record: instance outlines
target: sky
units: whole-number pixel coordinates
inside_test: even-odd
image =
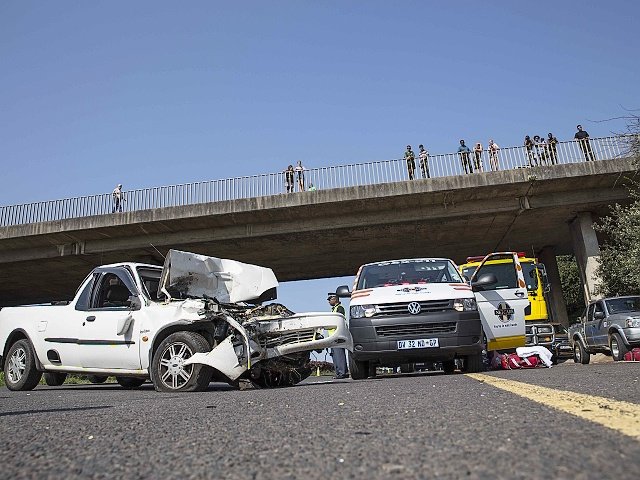
[[[572,138],[578,122],[594,137],[624,131],[624,120],[612,120],[640,107],[637,20],[640,16],[640,3],[625,1],[538,2],[460,1],[454,2],[361,0],[291,1],[82,1],[46,2],[3,0],[0,4],[0,163],[3,181],[0,206],[110,192],[120,182],[124,190],[277,172],[301,159],[307,168],[401,158],[406,144],[424,144],[432,154],[454,152],[461,138],[469,145],[494,139],[501,147],[521,145],[524,135],[554,133],[561,141]],[[327,310],[326,293],[340,284],[351,284],[352,277],[283,284],[279,299],[296,311]]]

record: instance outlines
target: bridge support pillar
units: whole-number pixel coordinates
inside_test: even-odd
[[[565,326],[569,325],[566,305],[563,294],[561,280],[558,267],[555,249],[551,246],[547,246],[542,249],[538,256],[540,262],[544,264],[551,289],[547,297],[550,318],[555,322],[561,323]]]
[[[591,212],[579,212],[574,220],[570,222],[573,245],[576,260],[578,264],[578,270],[583,284],[585,300],[588,304],[590,300],[602,297],[595,293],[597,288],[599,278],[596,275],[596,270],[600,253],[599,245],[595,231],[593,227],[593,220]]]

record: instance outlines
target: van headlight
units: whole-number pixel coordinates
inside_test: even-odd
[[[350,307],[350,318],[356,318],[371,317],[375,314],[377,310],[375,305],[356,305]]]
[[[477,311],[477,306],[476,302],[474,298],[463,298],[459,299],[454,299],[453,306],[456,311]]]

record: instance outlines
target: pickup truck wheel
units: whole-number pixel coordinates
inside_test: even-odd
[[[183,365],[184,361],[196,353],[205,353],[210,351],[211,347],[203,336],[194,332],[185,331],[172,334],[162,341],[153,355],[151,376],[156,390],[166,392],[183,392],[202,391],[209,385],[212,375],[211,367],[201,364]]]
[[[464,358],[464,373],[477,373],[483,371],[483,358],[482,353],[474,355],[469,355]]]
[[[365,379],[369,376],[369,372],[370,368],[369,366],[369,362],[365,361],[360,361],[354,360],[350,354],[349,356],[349,372],[352,379],[356,380]]]
[[[445,374],[450,374],[454,373],[456,367],[455,360],[447,360],[442,362],[443,372],[444,370]]]
[[[590,360],[590,354],[582,344],[580,340],[576,340],[574,343],[574,363],[589,364]]]
[[[134,389],[140,387],[147,380],[143,378],[133,377],[122,377],[116,376],[116,380],[123,388],[128,389]]]
[[[22,391],[34,389],[39,382],[43,373],[37,370],[35,356],[29,341],[24,338],[15,342],[10,348],[7,354],[7,358],[4,365],[4,370],[5,382],[8,389],[14,391]]]
[[[55,373],[45,372],[44,377],[45,383],[49,386],[61,386],[66,379],[67,375],[66,373]]]
[[[108,378],[108,376],[96,375],[88,375],[87,378],[92,384],[101,384],[106,382]]]
[[[621,361],[624,359],[624,355],[628,352],[628,349],[624,343],[621,336],[617,333],[613,333],[610,338],[609,341],[610,350],[614,361]]]

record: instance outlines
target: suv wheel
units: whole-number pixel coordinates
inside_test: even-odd
[[[589,364],[590,360],[590,354],[582,344],[580,340],[575,340],[573,349],[574,357],[574,363]]]
[[[629,350],[624,343],[621,336],[617,333],[613,333],[610,337],[609,342],[610,350],[614,361],[620,361],[624,360],[624,356]]]

